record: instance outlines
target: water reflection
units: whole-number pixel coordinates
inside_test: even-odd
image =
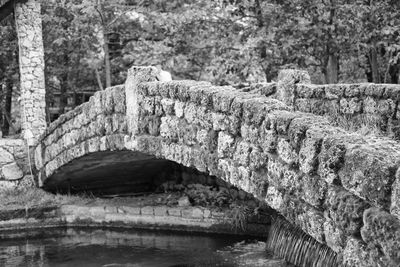
[[[0,266],[54,266],[58,267],[77,266],[95,266],[114,267],[118,266],[165,267],[225,266],[285,266],[282,261],[274,259],[265,252],[265,243],[257,241],[248,242],[238,237],[216,235],[212,236],[148,231],[128,230],[76,229],[45,229],[38,231],[28,231],[16,233],[0,234]]]

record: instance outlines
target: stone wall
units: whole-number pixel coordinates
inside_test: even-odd
[[[327,245],[343,257],[344,261],[354,266],[399,266],[400,256],[395,252],[400,250],[400,174],[395,174],[400,165],[400,144],[393,140],[363,136],[332,126],[326,118],[308,113],[291,111],[291,107],[276,99],[266,97],[254,92],[240,91],[230,87],[217,87],[205,82],[183,81],[157,82],[156,77],[157,69],[134,67],[129,72],[125,88],[116,87],[97,93],[89,102],[62,116],[47,130],[36,150],[36,167],[40,170],[42,183],[52,178],[52,174],[62,166],[86,154],[101,151],[131,150],[173,161],[220,178],[266,202],[292,223],[320,242]],[[293,77],[294,85],[300,78]],[[289,91],[296,86],[285,88]]]
[[[400,85],[392,84],[375,84],[371,83],[353,84],[338,84],[316,85],[310,84],[308,80],[303,81],[299,79],[290,79],[287,81],[283,81],[284,77],[293,77],[293,73],[297,73],[297,71],[286,70],[281,72],[279,80],[278,78],[277,94],[282,91],[287,91],[287,87],[291,87],[289,93],[283,97],[284,102],[290,105],[296,111],[307,112],[319,115],[324,115],[336,117],[342,117],[356,125],[378,126],[382,131],[390,136],[400,139],[400,115],[399,111],[400,89]]]
[[[40,11],[40,3],[35,0],[27,0],[29,1],[17,2],[15,6],[15,18],[18,37],[19,49],[19,60],[21,87],[22,129],[23,136],[35,141],[46,128],[45,103],[45,90],[44,67],[44,57],[42,35],[42,23]],[[33,135],[26,133],[27,129],[31,131]]]
[[[243,228],[237,227],[239,222],[234,223],[236,219],[230,209],[212,209],[194,206],[187,207],[173,206],[175,207],[163,206],[138,206],[134,204],[116,204],[92,201],[91,204],[83,203],[65,204],[58,207],[44,207],[40,208],[36,207],[27,209],[17,209],[0,211],[0,231],[8,229],[59,226],[100,226],[159,229],[183,231],[213,232],[217,233],[236,234],[252,235],[260,237],[266,237],[270,228],[271,216],[266,216],[256,215],[247,217],[242,223]]]
[[[28,160],[27,148],[26,144],[24,140],[18,139],[0,139],[0,190],[10,190],[14,189],[18,187],[25,187],[34,185],[33,177],[31,177],[30,168]]]

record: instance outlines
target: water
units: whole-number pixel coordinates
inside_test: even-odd
[[[325,245],[319,243],[308,235],[304,233],[301,229],[292,225],[285,220],[279,217],[274,217],[269,234],[266,249],[275,255],[284,259],[298,266],[311,267],[331,267],[340,266],[340,260],[335,252]]]
[[[248,267],[265,266],[288,266],[281,260],[275,258],[265,251],[266,243],[255,240],[245,240],[241,237],[237,237],[217,235],[200,235],[153,231],[117,229],[113,230],[76,228],[67,229],[46,229],[31,231],[20,231],[16,233],[0,234],[0,266],[12,267],[16,266],[65,267],[93,266],[114,267],[122,266],[127,267],[177,267],[220,266],[224,267],[233,266]]]

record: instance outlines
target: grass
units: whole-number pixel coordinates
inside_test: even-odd
[[[38,207],[59,206],[63,204],[70,204],[90,200],[90,196],[82,195],[75,195],[75,196],[55,194],[49,193],[39,188],[31,187],[32,188],[20,189],[12,189],[0,191],[0,210],[4,210],[24,208],[25,209],[29,208]]]
[[[388,136],[388,133],[382,129],[382,118],[377,116],[362,114],[355,116],[336,113],[334,114],[329,114],[328,118],[331,123],[336,126],[346,130],[350,132],[357,133],[364,136]]]

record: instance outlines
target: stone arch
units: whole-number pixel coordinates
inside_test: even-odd
[[[58,169],[68,163],[87,154],[104,151],[112,151],[125,150],[125,140],[127,136],[126,111],[124,86],[115,86],[106,90],[98,92],[87,102],[61,116],[48,127],[43,135],[39,138],[39,142],[35,149],[35,165],[38,171],[39,187]]]

